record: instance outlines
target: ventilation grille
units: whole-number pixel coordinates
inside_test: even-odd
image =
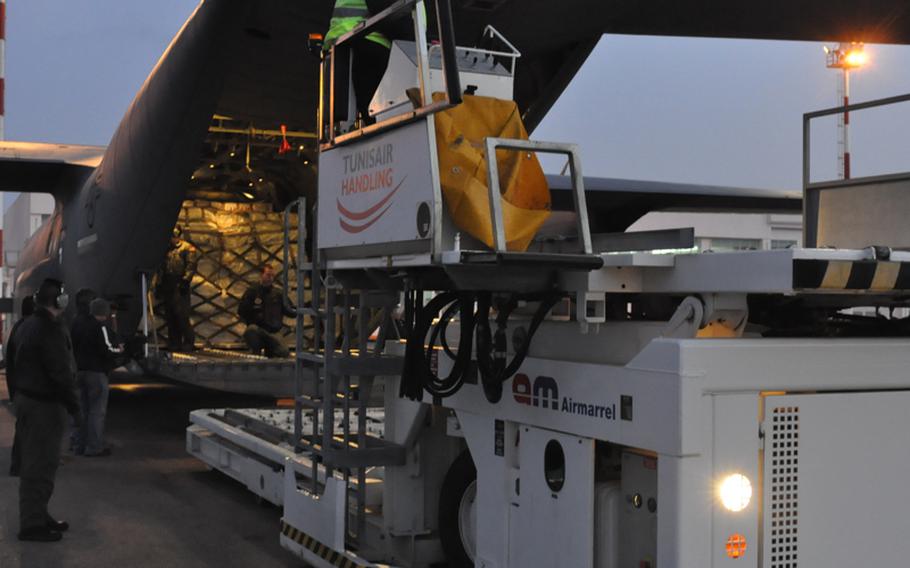
[[[771,462],[771,488],[770,492],[771,504],[771,568],[798,568],[798,497],[799,417],[799,406],[773,408],[772,417]]]

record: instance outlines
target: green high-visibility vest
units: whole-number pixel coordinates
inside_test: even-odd
[[[338,38],[351,30],[370,16],[366,0],[336,0],[329,29],[324,38],[324,49],[330,48]],[[391,43],[387,37],[379,32],[370,32],[366,38],[387,48],[391,48]]]

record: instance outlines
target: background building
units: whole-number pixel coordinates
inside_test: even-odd
[[[0,274],[0,297],[11,297],[15,288],[14,275],[20,253],[28,241],[44,221],[48,219],[53,212],[55,204],[54,199],[50,194],[26,193],[20,193],[5,211],[3,218],[3,237],[2,241],[3,265]]]
[[[655,212],[646,215],[630,227],[629,231],[637,231],[692,227],[695,231],[696,248],[700,251],[767,250],[802,246],[802,224],[800,215],[786,214],[744,214]]]

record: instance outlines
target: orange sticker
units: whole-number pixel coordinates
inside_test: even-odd
[[[726,553],[728,557],[736,559],[743,557],[746,551],[747,545],[746,538],[742,535],[737,533],[729,536],[726,542]]]

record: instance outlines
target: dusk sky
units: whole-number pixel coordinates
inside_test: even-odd
[[[799,189],[801,181],[801,116],[803,112],[836,105],[836,72],[825,68],[822,44],[618,36],[605,36],[583,69],[534,135],[537,139],[576,142],[582,146],[584,171],[588,175],[757,187]],[[196,4],[196,0],[158,0],[152,3],[115,0],[9,0],[7,5],[6,138],[10,140],[43,141],[106,145],[129,103],[162,52]],[[910,103],[898,110],[879,111],[855,117],[852,141],[857,174],[906,170],[910,146]],[[854,102],[910,92],[910,47],[868,46],[871,64],[853,77]],[[836,160],[834,120],[816,129],[819,176],[834,175]]]

